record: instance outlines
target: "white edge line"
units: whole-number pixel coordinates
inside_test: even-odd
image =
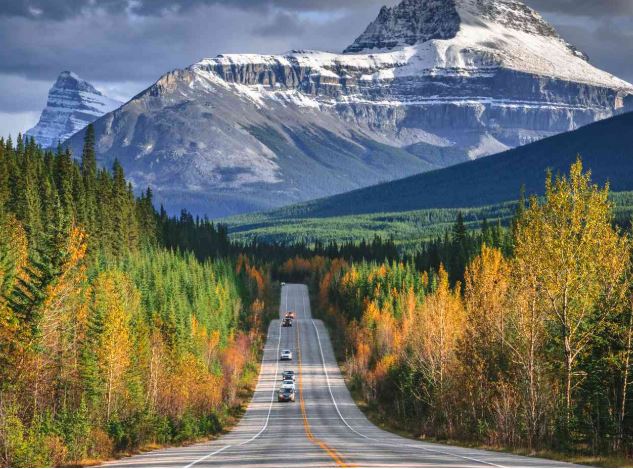
[[[493,463],[469,457],[434,449],[422,447],[416,445],[387,443],[377,439],[369,437],[359,432],[349,425],[349,424],[343,416],[340,411],[332,391],[328,372],[325,365],[325,361],[322,347],[319,333],[314,319],[311,320],[316,334],[324,372],[329,393],[336,410],[342,422],[353,432],[365,439],[377,442],[381,444],[391,446],[410,447],[427,451],[434,452],[460,458],[495,467],[505,467]]]
[[[248,440],[237,445],[238,446],[242,446],[251,442],[258,438],[267,428],[269,423],[273,405],[276,388],[273,384],[269,408],[266,419],[263,426],[258,433]],[[198,463],[231,447],[231,445],[227,445],[187,465],[182,469],[189,469]],[[278,359],[281,341],[281,328],[280,328],[276,353],[275,358],[276,361],[275,378],[278,373],[279,363]],[[286,294],[285,297],[285,303],[287,308],[287,289],[285,289]],[[261,367],[263,371],[264,362],[263,357]],[[260,371],[260,378],[263,374]]]
[[[184,467],[184,469],[186,469],[190,468],[196,464],[203,461],[208,458],[223,451],[231,446],[232,445],[227,445],[213,452],[208,454]]]

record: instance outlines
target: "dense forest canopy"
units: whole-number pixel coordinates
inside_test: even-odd
[[[117,161],[110,172],[96,167],[93,132],[89,127],[79,165],[68,151],[44,151],[31,140],[0,140],[0,450],[0,462],[6,466],[40,466],[77,464],[111,457],[121,451],[134,450],[146,444],[175,443],[218,433],[233,416],[254,376],[269,293],[268,274],[245,257],[228,257],[228,239],[224,228],[185,216],[174,220],[155,210],[150,189],[136,198]],[[197,257],[187,252],[196,248]]]

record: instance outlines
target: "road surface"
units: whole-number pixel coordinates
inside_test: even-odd
[[[355,404],[346,387],[336,361],[328,333],[321,321],[312,319],[308,291],[306,285],[285,285],[281,293],[280,316],[287,311],[296,311],[294,327],[282,327],[279,319],[270,324],[258,382],[252,401],[240,422],[231,432],[217,440],[189,446],[154,451],[108,463],[107,467],[270,467],[359,466],[422,467],[509,467],[567,467],[572,466],[560,462],[423,442],[408,439],[383,431],[369,422]],[[282,370],[293,369],[297,374],[297,400],[293,403],[278,403],[276,399]],[[279,362],[278,357],[282,349],[291,349],[294,355],[292,362]]]

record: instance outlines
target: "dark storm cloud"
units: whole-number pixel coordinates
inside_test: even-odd
[[[142,16],[158,16],[177,13],[181,14],[201,6],[220,5],[233,8],[250,9],[261,9],[276,8],[291,11],[326,11],[343,8],[351,9],[369,7],[381,4],[379,0],[241,0],[70,0],[4,0],[0,16],[14,16],[45,20],[62,20],[75,17],[90,11],[98,10],[113,13],[127,12]],[[633,15],[633,0],[527,0],[527,3],[540,11],[562,13],[570,15],[602,16]],[[381,3],[393,3],[388,0]]]
[[[36,19],[20,16],[0,18],[0,74],[12,74],[35,79],[53,81],[60,70],[71,69],[87,80],[113,81],[144,81],[149,84],[171,69],[185,67],[202,58],[225,52],[279,53],[298,48],[310,48],[340,51],[356,37],[377,14],[379,6],[339,10],[338,14],[318,12],[310,13],[270,8],[254,15],[253,10],[223,6],[217,2],[210,6],[198,6],[187,11],[157,16],[144,16],[130,15],[128,11],[84,10],[82,14],[62,20],[43,20],[44,12]]]
[[[105,11],[111,13],[126,12],[141,16],[160,16],[170,14],[182,14],[197,7],[219,5],[234,8],[253,10],[263,10],[271,8],[283,9],[290,11],[328,11],[333,9],[366,7],[379,4],[381,0],[349,0],[342,2],[338,0],[190,0],[63,0],[5,0],[3,7],[0,11],[0,16],[17,17],[45,20],[62,20],[75,17],[91,11]]]
[[[629,15],[633,15],[633,0],[526,0],[527,4],[542,12],[547,12],[558,13],[573,16],[582,16],[595,17]]]

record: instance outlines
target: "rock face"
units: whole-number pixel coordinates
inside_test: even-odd
[[[72,72],[64,71],[59,76],[49,92],[47,104],[41,115],[40,119],[36,126],[26,132],[27,136],[34,137],[37,143],[45,147],[50,147],[64,141],[96,119],[120,106],[121,102],[106,97],[89,83],[82,79]]]
[[[365,50],[376,49],[392,49],[399,46],[405,46],[436,39],[450,39],[455,37],[460,28],[460,18],[454,2],[443,0],[428,0],[424,2],[417,0],[404,0],[401,4],[392,8],[383,7],[377,18],[357,40],[352,45],[345,49],[344,53],[357,53]]]
[[[173,212],[184,206],[197,213],[218,216],[269,208],[341,192],[481,157],[574,129],[633,107],[633,86],[591,65],[584,54],[563,40],[537,13],[517,0],[404,0],[399,6],[381,9],[379,16],[356,41],[341,54],[299,50],[283,55],[221,55],[170,73],[121,108],[97,120],[98,152],[105,166],[117,156],[138,187],[153,186],[160,202]],[[79,150],[82,135],[71,138],[70,144]]]

